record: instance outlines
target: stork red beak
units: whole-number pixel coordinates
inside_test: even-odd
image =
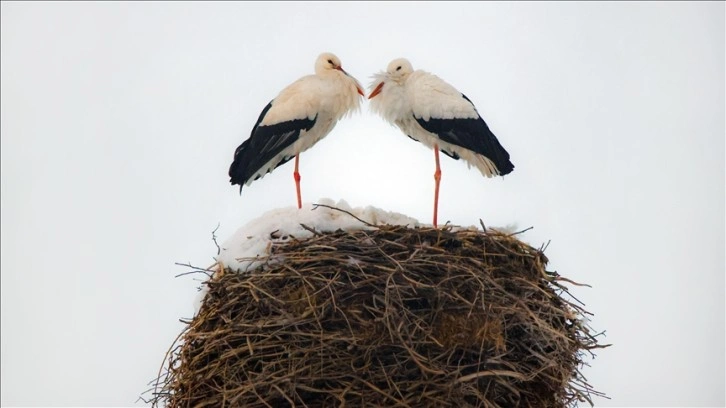
[[[357,91],[360,95],[365,97],[365,95],[361,87],[358,85],[357,80],[348,74],[342,67],[343,66],[339,66],[335,68],[345,74],[345,75],[350,77],[353,78],[356,83],[356,85]]]
[[[384,83],[385,82],[381,82],[371,93],[368,98],[369,99],[371,99],[379,94],[382,90]]]

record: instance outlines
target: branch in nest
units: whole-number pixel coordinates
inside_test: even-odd
[[[368,226],[374,227],[378,227],[377,226],[367,222],[356,216],[350,212],[339,208],[326,205],[322,204],[313,204],[313,210],[317,209],[319,207],[324,207],[342,212],[347,214],[364,224]]]
[[[210,278],[212,277],[214,272],[216,272],[215,270],[208,268],[202,268],[193,266],[189,263],[184,264],[180,263],[175,263],[175,265],[188,267],[194,270],[186,272],[177,275],[174,277],[179,277],[188,275],[196,273],[202,273],[206,275]]]

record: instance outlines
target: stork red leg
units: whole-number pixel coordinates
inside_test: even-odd
[[[439,149],[437,144],[435,144],[434,147],[436,166],[436,170],[434,174],[435,184],[434,212],[433,217],[433,224],[436,229],[437,226],[438,201],[439,192],[439,188],[441,176],[441,172],[439,158]]]
[[[299,154],[295,156],[295,160],[294,177],[296,185],[297,201],[298,209],[302,208],[301,207],[301,196],[300,181],[301,177],[298,171],[299,161]]]

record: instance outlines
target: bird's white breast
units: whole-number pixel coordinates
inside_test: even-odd
[[[330,132],[334,128],[338,121],[348,114],[359,109],[360,105],[360,99],[356,87],[348,77],[341,73],[339,76],[337,72],[332,75],[320,80],[315,84],[315,88],[309,90],[311,94],[319,94],[317,108],[317,117],[315,125],[308,132],[301,132],[300,138],[293,146],[293,152],[298,153],[304,151],[311,147]]]
[[[395,124],[399,120],[413,115],[410,103],[408,102],[405,87],[401,84],[394,81],[386,81],[383,86],[383,91],[370,100],[370,106],[372,111],[380,115],[391,124]]]

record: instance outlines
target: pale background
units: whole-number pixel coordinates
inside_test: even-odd
[[[156,374],[168,346],[183,327],[178,318],[191,316],[198,280],[173,275],[188,271],[174,262],[208,266],[216,253],[211,231],[222,240],[269,209],[295,205],[291,162],[239,194],[228,182],[227,171],[235,148],[247,137],[261,109],[288,83],[313,71],[314,59],[323,50],[337,53],[348,72],[367,85],[372,75],[398,56],[449,81],[472,100],[512,156],[516,171],[502,179],[489,179],[444,156],[439,219],[459,224],[535,226],[522,237],[536,247],[549,241],[550,268],[593,287],[573,291],[594,315],[592,323],[614,346],[601,352],[585,371],[590,383],[613,399],[595,399],[598,406],[724,406],[724,3],[247,3],[1,3],[2,140],[1,405],[132,406]],[[365,103],[360,113],[340,123],[325,140],[301,157],[303,200],[346,199],[353,207],[371,205],[431,222],[434,154],[373,115]]]

